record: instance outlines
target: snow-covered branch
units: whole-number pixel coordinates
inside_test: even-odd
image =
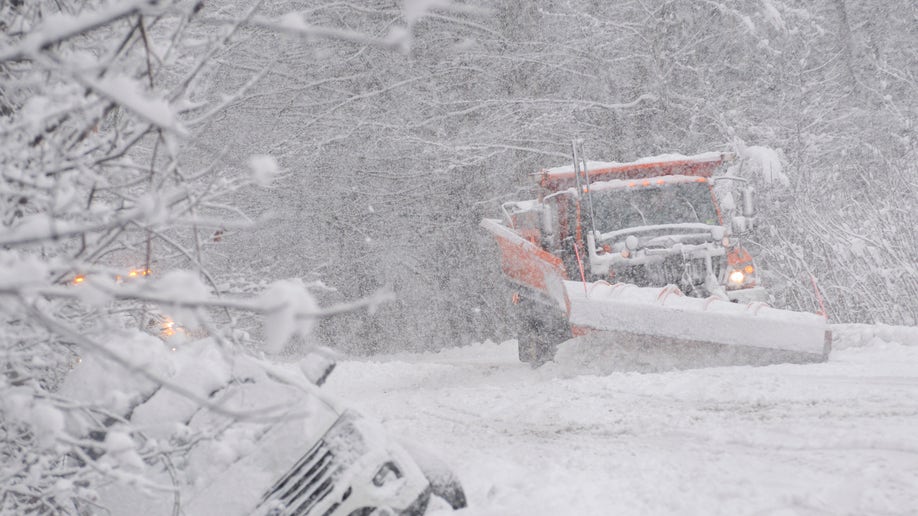
[[[0,48],[0,63],[32,58],[39,52],[55,45],[86,33],[109,25],[121,19],[137,14],[144,8],[154,6],[159,3],[158,0],[125,0],[110,2],[97,9],[81,12],[75,15],[60,13],[49,16],[42,21],[19,42],[6,48]]]

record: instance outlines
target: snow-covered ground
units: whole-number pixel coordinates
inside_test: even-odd
[[[515,342],[486,343],[429,354],[406,354],[342,361],[325,388],[379,419],[394,434],[437,450],[464,482],[470,505],[463,515],[725,514],[735,515],[918,514],[918,328],[835,327],[836,347],[827,363],[757,367],[740,366],[654,373],[620,372],[605,376],[583,375],[556,363],[535,370],[517,361]]]

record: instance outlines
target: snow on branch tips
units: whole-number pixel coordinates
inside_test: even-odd
[[[253,181],[260,186],[265,187],[269,186],[273,180],[279,173],[279,169],[277,161],[271,155],[254,155],[249,158],[248,165]]]
[[[165,99],[157,97],[145,91],[140,82],[125,76],[109,76],[99,79],[95,79],[86,75],[78,74],[74,76],[82,83],[100,95],[123,107],[145,121],[163,129],[181,135],[188,135],[186,131],[179,122],[173,109]]]
[[[138,13],[142,8],[156,5],[159,0],[130,0],[109,2],[95,10],[74,14],[56,13],[48,16],[15,45],[0,49],[0,62],[34,58],[35,54],[51,46],[88,32],[110,24],[119,20]]]
[[[757,176],[766,184],[772,185],[776,184],[786,188],[790,183],[788,176],[784,172],[784,159],[778,150],[760,146],[747,146],[741,142],[736,142],[737,156],[741,159],[741,168],[746,176]]]
[[[404,16],[409,26],[413,25],[417,21],[422,18],[431,10],[437,7],[443,7],[448,6],[450,2],[447,0],[404,0],[403,11]]]
[[[309,317],[301,317],[302,314],[316,313],[317,309],[317,304],[314,297],[307,291],[301,280],[297,279],[291,279],[274,282],[261,296],[260,301],[268,314],[264,319],[265,340],[264,349],[271,353],[277,353],[281,351],[289,339],[295,336],[304,337],[310,333],[316,320]]]
[[[270,18],[262,16],[253,16],[241,24],[248,26],[266,29],[309,41],[320,40],[333,40],[394,50],[407,51],[407,38],[405,30],[399,27],[392,27],[384,37],[374,37],[365,33],[344,28],[315,25],[311,25],[304,20],[302,14],[297,12],[289,12],[277,18]],[[206,21],[213,23],[225,23],[230,20],[219,18],[210,18]]]
[[[166,302],[171,318],[181,325],[188,327],[198,327],[202,321],[199,320],[203,315],[194,302],[207,299],[211,296],[209,290],[195,273],[182,270],[168,271],[162,278],[155,281],[151,289],[158,296]],[[169,300],[174,302],[170,305]]]

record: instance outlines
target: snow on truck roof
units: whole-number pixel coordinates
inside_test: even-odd
[[[733,153],[707,152],[690,156],[678,154],[667,154],[643,158],[629,163],[591,161],[587,161],[587,170],[591,180],[607,181],[617,179],[637,179],[675,175],[710,177],[715,169],[721,164],[733,160]],[[551,190],[558,190],[574,186],[576,181],[573,164],[544,169],[538,175],[540,185]]]
[[[701,182],[708,182],[707,176],[670,175],[649,179],[612,179],[604,181],[591,182],[589,189],[595,192],[601,191],[640,187],[661,186],[672,184],[679,184]]]

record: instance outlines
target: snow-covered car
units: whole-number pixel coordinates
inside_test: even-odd
[[[171,352],[161,345],[133,346],[131,358],[153,374],[162,377],[166,385],[109,366],[106,360],[90,354],[69,374],[62,387],[67,395],[95,403],[123,416],[124,421],[69,421],[86,429],[91,441],[99,444],[86,451],[105,469],[121,477],[142,471],[142,482],[132,481],[100,489],[98,503],[115,514],[260,515],[351,515],[424,515],[432,495],[438,495],[455,509],[466,505],[459,482],[431,457],[421,457],[419,462],[376,423],[325,394],[310,379],[315,365],[311,357],[296,363],[277,364],[242,353],[231,353],[209,338]]]

